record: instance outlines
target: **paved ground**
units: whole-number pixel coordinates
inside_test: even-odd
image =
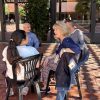
[[[100,44],[96,45],[97,44],[88,44],[88,47],[90,51],[90,55],[89,59],[82,68],[79,74],[79,76],[81,87],[82,95],[83,99],[82,100],[100,100]],[[52,53],[56,46],[56,44],[43,44],[41,48],[40,47],[40,51],[44,53],[44,55],[50,55]],[[79,97],[78,93],[77,88],[75,85],[68,93],[68,100],[81,100],[78,97]],[[1,95],[0,96],[0,100],[6,100],[4,99],[5,95],[6,85],[5,86],[4,76],[1,74],[0,75],[0,94],[3,94]],[[42,96],[42,100],[55,100],[56,96],[56,91],[54,86],[51,86],[51,91],[49,95],[47,96],[46,97],[43,93]],[[28,92],[30,93],[26,96],[25,95],[25,100],[37,100],[37,97],[35,93]],[[0,57],[0,74],[4,69],[5,71],[6,66],[4,64],[1,59],[2,59],[2,57],[1,55]],[[4,43],[0,43],[0,55],[3,49],[6,44]],[[10,100],[18,100],[16,95],[10,98]]]

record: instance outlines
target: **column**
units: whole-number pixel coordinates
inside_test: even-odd
[[[91,8],[90,21],[91,19],[90,24],[90,28],[91,38],[90,36],[91,40],[91,43],[94,43],[95,41],[95,32],[96,20],[96,0],[91,0]]]
[[[59,20],[61,20],[61,10],[62,6],[60,5],[62,5],[62,1],[60,0],[59,1]]]
[[[4,0],[0,0],[0,7],[1,11],[0,9],[1,14],[0,12],[1,25],[1,41],[5,41],[5,27],[6,29],[5,22],[5,11]]]
[[[54,0],[50,0],[50,11],[51,23],[50,28],[51,26],[51,38],[50,36],[52,42],[53,39],[53,32],[52,27],[56,21],[56,2],[58,1]]]
[[[18,0],[15,0],[14,4],[15,2],[15,19],[16,25],[16,29],[19,29],[19,18],[18,5]]]

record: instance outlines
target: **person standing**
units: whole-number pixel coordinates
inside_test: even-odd
[[[31,30],[31,25],[28,23],[24,23],[23,26],[23,30],[25,31],[26,35],[26,41],[25,39],[24,44],[29,45],[27,46],[32,46],[36,48],[39,48],[39,43],[40,45],[39,40],[35,34],[36,33],[32,33]]]

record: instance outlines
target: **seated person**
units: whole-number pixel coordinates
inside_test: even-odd
[[[43,67],[41,70],[41,81],[43,82],[44,86],[45,87],[41,88],[41,91],[45,91],[48,77],[50,70],[56,71],[57,66],[59,61],[59,59],[61,56],[62,55],[61,52],[65,47],[66,49],[66,51],[72,53],[74,57],[75,55],[76,57],[79,53],[80,54],[81,51],[78,45],[69,37],[67,37],[69,34],[67,27],[65,23],[61,21],[57,21],[54,25],[53,27],[55,35],[54,37],[61,42],[60,43],[60,44],[58,48],[54,54],[45,58],[42,63]],[[70,59],[72,58],[70,57],[69,57]]]
[[[13,79],[12,64],[13,60],[15,60],[19,58],[20,57],[24,58],[35,55],[39,54],[39,53],[34,47],[30,46],[23,45],[23,43],[26,37],[25,32],[21,30],[17,30],[12,33],[10,41],[8,46],[5,47],[2,53],[3,57],[3,61],[7,62],[6,63],[7,69],[6,73],[6,77],[10,77],[8,78]],[[18,72],[17,75],[17,80],[24,80],[24,72],[22,67],[24,66],[20,66],[21,71],[20,69],[20,71],[15,71]]]
[[[23,29],[24,29],[26,36],[26,40],[25,38],[24,44],[35,47],[35,48],[39,48],[40,42],[39,44],[39,40],[36,35],[36,34],[31,32],[31,25],[28,23],[24,23],[23,25]]]

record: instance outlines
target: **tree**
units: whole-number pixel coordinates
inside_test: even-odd
[[[75,9],[76,11],[77,12],[82,14],[83,18],[84,21],[84,15],[88,13],[89,14],[91,7],[90,8],[91,4],[91,0],[78,0],[78,4],[77,4]],[[100,11],[100,0],[96,0],[96,7],[98,12]],[[100,13],[98,13],[98,14],[99,14]]]
[[[19,15],[22,16],[26,16],[26,15],[25,11],[23,7],[19,7],[18,11],[19,9]]]
[[[6,18],[5,18],[8,23],[9,21],[9,13],[10,13],[8,8],[8,4],[5,4],[5,12]]]
[[[19,10],[20,21],[21,20],[23,23],[24,21],[24,17],[25,19],[26,13],[24,7],[19,7],[18,11]]]
[[[77,12],[81,14],[82,14],[82,18],[84,21],[84,17],[88,12],[89,14],[90,8],[90,0],[78,0],[78,4],[77,4],[75,9],[76,11]]]
[[[26,17],[27,21],[31,24],[32,28],[32,31],[36,31],[34,32],[37,33],[38,36],[43,40],[47,39],[46,38],[46,34],[48,30],[49,24],[49,17],[48,4],[48,0],[28,0],[28,2],[25,6],[26,13]]]
[[[9,12],[8,6],[9,5],[5,4],[5,13],[6,15],[10,13]]]

